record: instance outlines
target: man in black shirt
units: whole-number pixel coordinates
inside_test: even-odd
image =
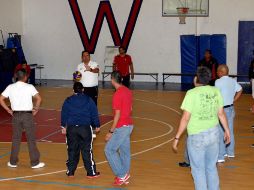
[[[216,59],[212,56],[212,51],[209,49],[208,48],[205,52],[204,58],[199,62],[198,66],[203,66],[207,67],[211,70],[212,74],[211,80],[209,84],[213,86],[214,86],[215,81],[217,78],[217,73],[218,63]]]

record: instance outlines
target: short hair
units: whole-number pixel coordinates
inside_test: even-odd
[[[90,52],[86,50],[82,51],[81,55],[82,57],[84,53],[88,53],[89,57],[90,56]]]
[[[23,69],[19,69],[16,73],[16,76],[18,80],[19,81],[23,80],[27,75],[27,74],[26,70],[22,68]]]
[[[113,71],[111,74],[111,79],[115,80],[118,84],[121,84],[122,83],[122,79],[121,74],[117,71]]]
[[[27,64],[27,61],[25,59],[21,61],[21,64]]]
[[[73,86],[73,89],[75,93],[82,93],[83,91],[83,87],[82,83],[78,82],[75,82]]]
[[[126,52],[126,48],[122,46],[119,46],[118,50],[119,48],[119,50],[121,49],[125,50],[123,51]]]
[[[204,66],[200,66],[199,68],[198,66],[197,73],[197,83],[205,85],[209,84],[209,83],[211,80],[211,75],[212,77],[211,70],[209,68]]]
[[[205,52],[209,52],[207,53],[212,54],[212,50],[210,49],[206,49]]]

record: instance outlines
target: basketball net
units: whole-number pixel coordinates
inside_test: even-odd
[[[179,24],[186,24],[185,20],[186,18],[187,13],[188,15],[189,9],[188,7],[180,7],[176,8],[177,10],[177,11],[179,18],[180,22],[179,20]]]

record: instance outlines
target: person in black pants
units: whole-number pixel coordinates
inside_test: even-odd
[[[67,167],[67,176],[73,177],[79,161],[80,153],[81,152],[85,168],[87,172],[87,178],[94,178],[99,177],[100,173],[96,171],[96,166],[95,162],[93,158],[93,149],[92,145],[93,141],[92,134],[92,126],[96,126],[96,132],[100,132],[100,123],[98,115],[98,111],[96,106],[93,100],[88,96],[83,93],[83,85],[79,82],[75,82],[73,88],[74,94],[66,99],[62,107],[61,118],[62,133],[66,135],[67,141],[68,159],[66,163]]]

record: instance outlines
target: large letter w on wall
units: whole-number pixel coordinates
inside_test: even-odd
[[[69,0],[69,3],[76,23],[81,39],[83,45],[85,50],[89,51],[90,53],[94,53],[99,36],[101,29],[103,23],[104,17],[108,20],[107,21],[113,41],[114,41],[115,46],[122,46],[128,49],[132,34],[134,30],[135,26],[143,0],[133,0],[132,8],[131,9],[122,38],[121,38],[117,24],[114,15],[110,2],[111,1],[102,1],[100,2],[96,17],[90,38],[89,38],[85,24],[81,14],[77,0]],[[91,0],[92,3],[93,0]]]

